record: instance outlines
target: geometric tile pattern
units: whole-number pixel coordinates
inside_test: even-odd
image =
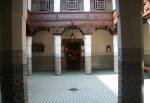
[[[119,82],[118,80],[119,85],[118,89],[119,89],[118,99],[118,103],[143,103],[143,75],[142,62],[119,62],[120,69],[119,70]]]
[[[27,79],[23,71],[24,71],[24,65],[10,65],[8,66],[2,66],[3,70],[2,69],[2,74],[1,89],[2,87],[1,92],[3,97],[3,101],[1,102],[6,103],[27,103],[28,98],[27,97],[27,81],[26,81]]]
[[[1,89],[2,99],[3,97],[2,103],[27,103],[28,98],[27,97],[27,75],[26,73],[27,69],[26,65],[23,64],[23,62],[25,58],[24,52],[21,50],[10,50],[6,51],[1,51],[0,54],[0,59],[1,57],[3,61],[1,62],[4,64],[0,64],[1,72],[0,70],[1,76]]]
[[[86,75],[82,71],[78,72],[65,73],[61,76],[56,76],[52,73],[48,72],[42,73],[33,73],[33,75],[28,78],[28,93],[29,103],[117,103],[117,95],[111,90],[101,81],[95,76],[98,74]],[[70,89],[74,90],[72,91],[68,90]]]
[[[41,95],[36,94],[42,87],[40,87],[40,83],[44,82],[45,79],[48,78],[49,78],[52,83],[51,79],[52,79],[51,77],[55,78],[53,76],[53,74],[52,74],[48,72],[49,73],[35,73],[31,76],[30,76],[28,80],[29,84],[28,82],[29,90],[29,103],[35,103],[35,102],[39,103],[41,99],[41,101],[45,101],[47,102],[41,102],[44,103],[48,102],[50,103],[52,102],[49,102],[53,100],[49,100],[53,98],[54,100],[54,96],[55,95],[57,98],[59,95],[58,91],[57,94],[58,92],[58,96],[56,96],[56,93],[53,95],[53,97],[48,97],[52,95],[53,94],[48,95],[44,95],[48,93],[45,93],[48,92],[49,91],[44,90],[40,90],[43,92],[45,91],[47,92],[43,93],[41,93]],[[145,80],[143,81],[145,81],[144,86],[144,92],[145,90],[144,96],[145,98],[144,103],[149,103],[150,99],[149,98],[149,92],[150,78],[150,74],[145,74],[144,76]],[[63,74],[63,76],[68,76],[68,77],[74,73],[70,73],[66,74],[67,73]],[[82,73],[76,73],[73,75],[80,76],[80,75],[84,76],[84,74]],[[1,89],[0,91],[0,103],[1,103]],[[108,75],[107,74],[102,72],[103,73],[96,73],[99,74],[104,74]],[[78,91],[74,91],[73,93],[72,91],[72,95],[74,92],[74,94]],[[50,98],[46,100],[48,101],[45,100],[43,99],[48,98]],[[80,103],[80,100],[81,101],[85,101],[80,99],[79,103]],[[45,88],[50,88],[48,87],[43,87]],[[105,103],[104,101],[100,103]],[[67,92],[68,92],[68,90],[64,91]],[[32,83],[36,83],[35,85]],[[69,93],[71,94],[71,90]],[[62,102],[60,101],[60,103],[64,103]],[[34,90],[37,89],[38,91]],[[117,80],[118,79],[114,80],[117,81]],[[99,92],[102,93],[102,92],[103,91]],[[79,87],[78,90],[79,92]],[[116,96],[115,99],[117,98]],[[56,103],[58,102],[53,102]],[[95,74],[94,72],[93,74]],[[46,81],[48,81],[47,79]],[[43,83],[45,84],[47,83]],[[38,87],[39,85],[39,89]],[[106,95],[105,93],[104,95]],[[82,98],[81,96],[80,98]],[[108,97],[107,99],[109,99]],[[35,88],[32,88],[33,87]]]

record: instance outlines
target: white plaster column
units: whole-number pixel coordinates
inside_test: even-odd
[[[113,42],[114,56],[114,72],[117,73],[118,73],[118,35],[113,35]]]
[[[149,35],[150,33],[150,17],[147,21],[149,25]]]
[[[60,12],[60,0],[54,0],[54,12]]]
[[[55,72],[56,76],[60,76],[61,74],[61,35],[54,35],[54,46],[55,60]]]
[[[91,68],[92,70],[91,65],[91,35],[84,35],[84,48],[85,46],[84,50],[85,54],[84,52],[85,56],[85,74],[91,74],[92,72]]]
[[[84,12],[90,12],[90,0],[84,0]]]
[[[27,36],[26,39],[27,53],[27,63],[28,71],[28,75],[31,75],[32,73],[32,36]]]

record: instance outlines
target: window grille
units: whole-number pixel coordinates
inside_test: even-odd
[[[105,8],[105,0],[95,0],[95,5],[94,3],[95,10],[104,10]]]
[[[79,6],[78,0],[67,0],[67,9],[78,9],[78,4]]]
[[[40,0],[40,11],[51,11],[51,4],[50,0]]]

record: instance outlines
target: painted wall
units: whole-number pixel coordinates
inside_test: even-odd
[[[103,30],[99,30],[99,31],[94,32],[92,36],[92,68],[95,69],[113,68],[113,40],[112,35],[107,31]],[[45,45],[45,49],[43,53],[33,53],[33,70],[54,70],[54,45],[53,36],[50,32],[44,31],[43,31],[36,33],[36,34],[33,38],[33,42],[40,42],[44,44]],[[75,37],[75,38],[79,39],[83,39],[85,37],[78,31],[74,30],[74,31],[68,31],[70,30],[66,31],[62,37],[62,39],[69,39],[71,35],[69,35],[73,32]],[[106,52],[106,46],[107,44],[111,45],[112,48],[111,49],[112,51],[110,52]]]
[[[113,37],[108,31],[104,30],[100,30],[96,32],[92,35],[92,68],[95,69],[102,69],[109,68],[113,68]],[[110,52],[106,52],[106,46],[109,45],[111,46],[111,50]]]
[[[36,34],[33,38],[33,42],[38,43],[40,42],[44,44],[45,46],[44,52],[42,53],[33,53],[32,61],[33,63],[33,70],[54,70],[54,47],[53,36],[50,32],[44,31],[43,31],[36,33]]]
[[[147,23],[143,25],[143,29],[144,39],[144,61],[145,65],[146,65],[150,66],[150,25]]]

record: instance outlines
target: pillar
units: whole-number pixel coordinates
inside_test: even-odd
[[[6,0],[1,3],[0,4],[0,50],[0,56],[1,80],[1,87],[2,103],[28,103],[27,90],[27,75],[26,70],[27,72],[26,63],[27,63],[26,56],[26,28],[27,8],[27,1],[25,0]]]
[[[31,75],[32,73],[32,36],[27,36],[26,39],[27,53],[27,63],[28,71],[28,75]]]
[[[61,35],[54,35],[54,46],[55,60],[55,72],[56,76],[60,76],[61,74]]]
[[[149,25],[149,35],[150,33],[150,17],[147,21]]]
[[[114,73],[118,73],[118,35],[113,35],[113,42],[114,56]]]
[[[92,71],[91,68],[92,70],[91,65],[91,35],[84,35],[84,48],[85,46],[84,50],[85,54],[84,52],[85,56],[85,74],[89,75],[90,73],[91,75]]]
[[[142,20],[143,10],[143,0],[117,0],[117,4],[118,24],[118,32],[119,52],[119,77],[118,84],[119,88],[118,95],[118,103],[143,103],[143,34]]]

